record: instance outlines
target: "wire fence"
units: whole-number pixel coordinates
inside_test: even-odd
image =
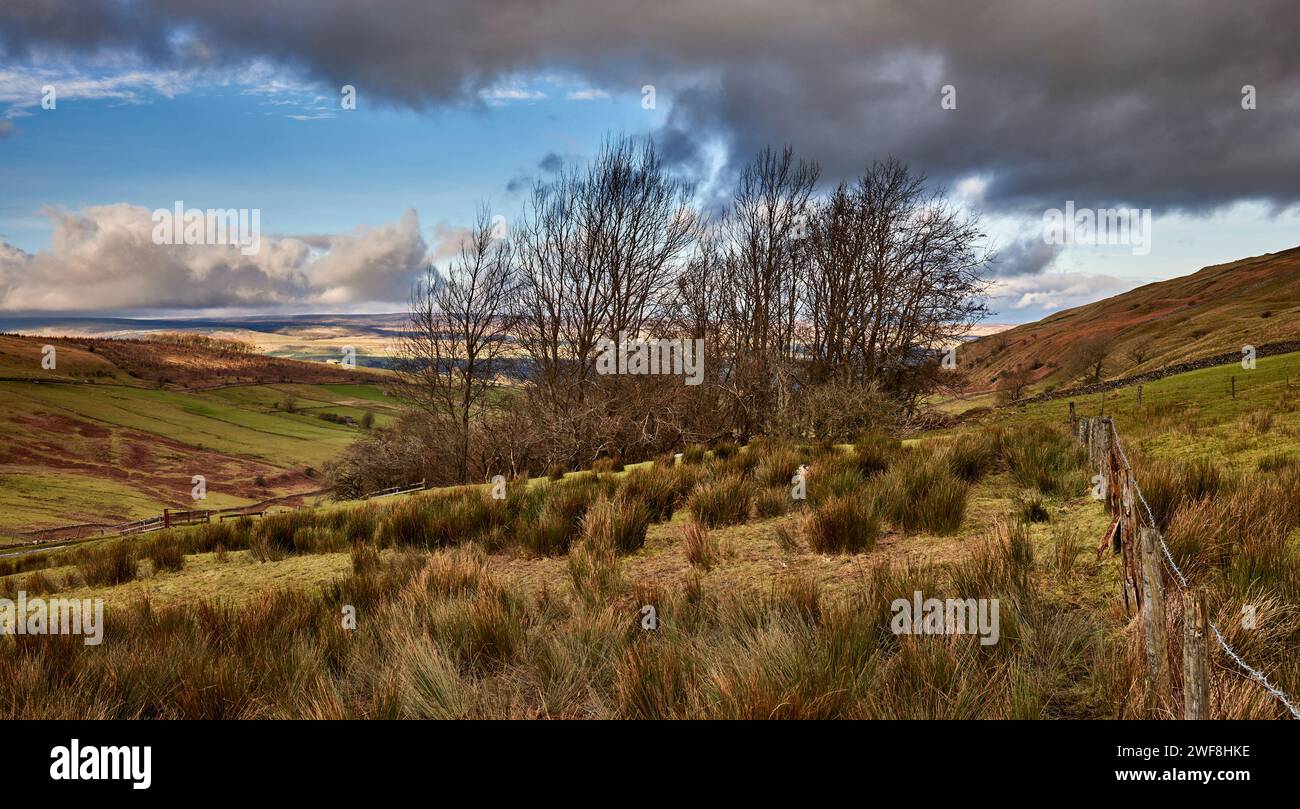
[[[1147,526],[1155,531],[1166,564],[1179,583],[1180,590],[1186,592],[1190,586],[1188,579],[1176,561],[1157,524],[1152,511],[1138,483],[1137,476],[1124,451],[1118,430],[1112,417],[1105,420],[1108,425],[1110,438],[1121,461],[1132,482],[1133,489],[1145,512]],[[1295,719],[1300,719],[1300,714],[1291,698],[1279,688],[1273,685],[1264,674],[1246,662],[1240,654],[1229,645],[1220,629],[1213,621],[1209,621],[1209,626],[1212,630],[1219,646],[1237,665],[1281,702]]]

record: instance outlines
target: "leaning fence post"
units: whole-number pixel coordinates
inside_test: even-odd
[[[1143,527],[1140,531],[1143,590],[1143,619],[1148,667],[1148,704],[1158,705],[1163,695],[1169,692],[1169,680],[1162,571],[1159,553],[1159,534],[1156,529]]]
[[[1076,415],[1076,408],[1075,404],[1072,400],[1069,404],[1069,421],[1072,430],[1077,430]]]
[[[1184,718],[1190,720],[1209,719],[1209,698],[1207,632],[1207,614],[1204,591],[1197,588],[1187,590],[1184,594],[1184,606],[1183,619],[1184,623],[1183,646],[1184,670]]]

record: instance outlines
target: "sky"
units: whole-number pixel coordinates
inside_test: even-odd
[[[993,251],[991,321],[1022,322],[1198,268],[1300,245],[1300,50],[1293,45],[1300,10],[1285,2],[1001,2],[716,0],[712,3],[550,0],[344,2],[340,0],[29,0],[0,7],[0,312],[156,315],[395,311],[423,266],[446,263],[481,204],[508,221],[517,216],[532,184],[591,156],[612,133],[653,139],[674,169],[697,180],[701,206],[720,205],[740,167],[764,146],[787,144],[821,166],[824,185],[854,178],[870,161],[893,156],[925,174],[955,202],[981,217]],[[257,210],[262,238],[254,256],[232,245],[155,244],[153,211],[186,207]],[[1061,243],[1045,234],[1044,216],[1072,208],[1151,211],[1123,244]]]

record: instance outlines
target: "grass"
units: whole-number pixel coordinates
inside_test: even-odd
[[[1144,665],[1119,594],[1119,559],[1092,554],[1110,518],[1086,493],[1077,451],[1050,422],[1015,411],[987,429],[975,425],[890,448],[887,468],[864,476],[857,450],[839,449],[812,457],[808,502],[761,505],[790,488],[762,485],[782,465],[773,446],[741,448],[724,460],[704,453],[694,465],[638,467],[620,475],[531,481],[522,497],[498,508],[462,493],[429,493],[371,506],[365,517],[327,511],[288,534],[292,548],[280,561],[258,562],[251,551],[186,553],[180,572],[156,572],[142,563],[134,580],[103,588],[127,649],[102,662],[30,639],[0,660],[0,715],[261,716],[1124,718],[1149,715],[1132,693]],[[1290,691],[1300,684],[1293,649],[1298,627],[1294,465],[1258,460],[1295,451],[1295,413],[1278,407],[1266,433],[1252,424],[1253,402],[1217,417],[1154,404],[1124,437],[1139,473],[1162,460],[1196,466],[1203,442],[1224,448],[1214,500],[1174,496],[1168,541],[1191,575],[1212,588],[1212,609],[1232,644]],[[1000,598],[1003,638],[991,648],[959,638],[898,637],[889,632],[889,603],[919,590],[928,596]],[[205,582],[214,570],[260,584],[255,609],[210,613],[222,589],[196,586],[164,619],[144,617],[138,597]],[[1212,704],[1221,716],[1276,717],[1266,694],[1215,660]],[[335,628],[340,603],[364,604],[368,632],[348,637]],[[515,531],[551,514],[556,542],[539,553]],[[416,524],[411,541],[383,540],[393,514],[406,508]],[[1266,632],[1246,633],[1237,626],[1246,602],[1266,616]],[[311,553],[324,538],[345,533],[357,547],[353,553]],[[289,659],[308,688],[286,687],[280,666],[254,662]],[[451,537],[438,520],[459,520],[469,531],[453,543],[428,541],[432,535]],[[75,671],[90,688],[75,698],[57,690]],[[640,628],[643,605],[654,605],[661,627],[652,633]],[[67,565],[42,571],[38,587],[59,587]],[[671,506],[643,519],[635,513],[654,499]],[[22,674],[35,666],[50,676],[42,683]],[[271,577],[278,570],[296,571],[283,585]],[[146,647],[173,668],[149,663]],[[149,693],[174,693],[174,701],[150,700]],[[219,626],[238,626],[236,635],[214,633]],[[239,528],[222,541],[240,544]]]
[[[361,430],[316,418],[320,412],[350,415],[359,420],[364,411],[374,412],[379,425],[389,422],[395,410],[379,389],[364,385],[247,385],[206,392],[163,390],[116,384],[68,385],[4,382],[0,384],[0,425],[14,440],[7,449],[24,454],[0,459],[0,529],[22,530],[81,522],[116,523],[160,513],[163,507],[188,500],[191,474],[205,474],[210,489],[206,507],[223,508],[318,486],[299,477],[291,485],[262,491],[251,485],[254,477],[321,467],[360,435]],[[304,409],[293,414],[271,409],[292,391]]]
[[[157,501],[124,482],[59,470],[44,470],[35,472],[0,473],[0,529],[15,531],[64,524],[78,517],[96,517],[111,522],[126,522],[160,514]]]

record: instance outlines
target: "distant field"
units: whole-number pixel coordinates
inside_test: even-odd
[[[364,385],[245,385],[204,392],[188,392],[111,384],[69,385],[29,382],[0,382],[0,426],[6,439],[0,453],[0,530],[31,529],[82,522],[120,522],[156,514],[164,507],[191,507],[192,475],[203,474],[208,485],[207,507],[229,507],[320,488],[319,469],[362,434],[361,428],[318,419],[320,412],[352,417],[358,424],[366,411],[374,414],[376,426],[388,424],[396,417],[397,405],[376,387]]]
[[[1198,370],[1142,384],[1142,405],[1138,405],[1137,384],[1106,392],[1104,410],[1138,451],[1157,457],[1207,456],[1218,465],[1240,470],[1254,468],[1262,457],[1290,453],[1300,457],[1300,352],[1258,359],[1254,370],[1244,370],[1239,363]],[[1068,417],[1070,397],[1023,406],[998,409],[983,419],[1010,425],[1033,421],[1064,423]],[[1104,408],[1101,393],[1073,399],[1079,416],[1098,416]],[[964,427],[937,433],[944,434],[968,429]],[[1231,395],[1235,378],[1236,396]]]

